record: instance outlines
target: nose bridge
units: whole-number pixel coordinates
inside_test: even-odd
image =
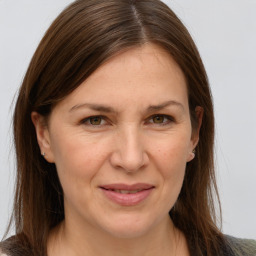
[[[119,166],[127,171],[135,171],[139,169],[144,165],[146,164],[146,157],[144,149],[143,140],[141,131],[137,125],[135,124],[127,124],[121,128],[118,133],[116,143],[116,152],[114,152],[114,164]]]
[[[140,152],[142,148],[141,135],[139,129],[134,125],[127,125],[123,130],[121,137],[121,139],[123,143],[124,148],[123,149],[126,156],[128,157],[133,155],[137,156]]]

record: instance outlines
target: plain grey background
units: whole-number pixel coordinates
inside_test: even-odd
[[[256,114],[256,64],[256,0],[168,0],[164,0],[181,19],[190,31],[198,47],[207,70],[214,99],[216,118],[216,161],[218,182],[223,212],[223,231],[234,236],[252,238],[256,238]],[[11,213],[13,192],[14,170],[11,123],[14,96],[20,85],[30,60],[39,42],[47,28],[60,11],[72,1],[68,0],[0,0],[0,151],[0,239],[3,234],[7,224],[8,217]]]

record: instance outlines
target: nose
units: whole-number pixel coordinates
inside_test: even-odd
[[[115,142],[114,149],[111,155],[110,159],[111,165],[116,168],[125,170],[127,172],[134,172],[139,170],[143,168],[148,164],[149,160],[148,155],[145,150],[142,135],[139,129],[131,126],[131,127],[127,126],[116,134],[115,138]]]

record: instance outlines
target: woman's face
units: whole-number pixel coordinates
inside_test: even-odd
[[[170,221],[168,213],[176,201],[182,186],[187,162],[193,159],[192,151],[197,142],[197,136],[192,136],[192,132],[185,78],[181,70],[171,57],[162,49],[151,44],[129,50],[114,57],[100,67],[84,82],[53,109],[47,127],[41,125],[40,116],[34,112],[31,116],[37,129],[38,139],[41,149],[46,155],[46,160],[55,163],[64,194],[65,216],[66,223],[72,223],[74,228],[84,228],[101,231],[119,237],[135,237],[146,233]]]

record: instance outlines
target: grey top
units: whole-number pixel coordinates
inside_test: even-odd
[[[235,238],[230,236],[226,236],[228,244],[231,249],[232,252],[226,256],[256,256],[256,240],[247,239],[243,239]]]
[[[223,253],[223,256],[256,256],[256,240],[246,239],[235,238],[230,236],[226,236],[227,242],[229,247],[228,252]],[[6,254],[1,251],[1,247],[0,250],[0,256],[13,256],[10,254]]]

